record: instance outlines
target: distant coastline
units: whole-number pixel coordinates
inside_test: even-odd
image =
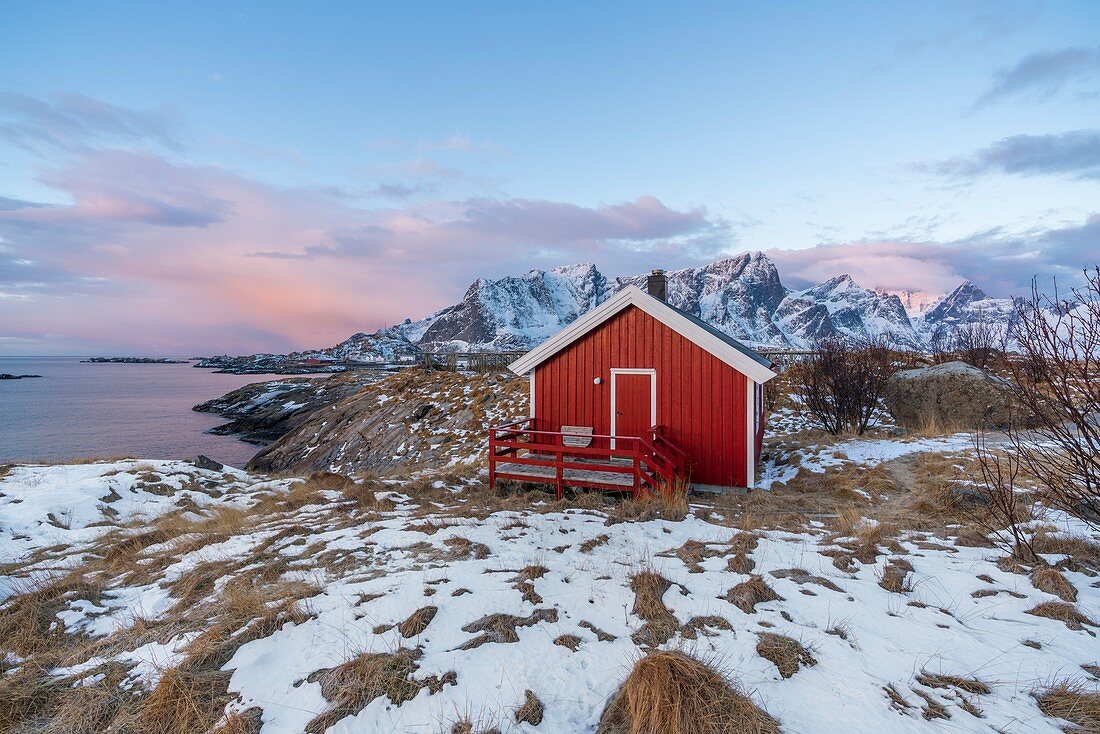
[[[83,363],[112,363],[135,364],[186,364],[188,360],[182,360],[166,358],[136,357],[91,357],[80,361]]]

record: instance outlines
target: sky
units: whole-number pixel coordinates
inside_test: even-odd
[[[789,288],[802,288],[847,271],[864,287],[943,294],[968,278],[996,297],[1025,293],[1032,277],[1068,283],[1100,256],[1100,2],[557,3],[543,2],[166,3],[13,2],[0,4],[0,354],[237,354],[330,346],[351,334],[426,315],[459,299],[475,279],[589,261],[611,276],[695,265],[747,251],[766,251]]]

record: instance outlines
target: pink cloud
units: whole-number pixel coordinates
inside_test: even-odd
[[[0,320],[27,333],[63,333],[108,344],[131,343],[138,352],[153,344],[177,353],[268,350],[327,345],[358,331],[422,316],[455,301],[474,277],[615,255],[649,245],[667,249],[669,240],[699,235],[716,227],[703,210],[677,211],[648,196],[632,202],[592,208],[547,201],[486,199],[463,202],[434,201],[409,209],[361,209],[329,191],[276,188],[215,167],[178,165],[152,154],[104,151],[77,156],[71,164],[44,174],[43,180],[70,197],[71,205],[29,206],[16,202],[0,211],[0,234],[8,257],[29,260],[40,275],[21,275],[20,298],[0,299]]]
[[[966,278],[959,270],[954,261],[956,253],[949,248],[931,243],[897,242],[870,242],[818,246],[796,250],[773,249],[766,251],[779,269],[785,283],[794,287],[803,287],[821,282],[842,273],[847,273],[864,288],[908,289],[934,293],[943,293],[953,288]]]

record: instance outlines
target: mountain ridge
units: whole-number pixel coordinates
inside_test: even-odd
[[[775,265],[764,252],[751,251],[698,266],[667,271],[668,301],[730,335],[755,347],[806,348],[819,339],[882,337],[903,348],[928,350],[934,340],[941,340],[966,325],[981,320],[992,322],[998,330],[1008,330],[1014,310],[1013,300],[991,298],[969,280],[933,302],[925,293],[864,289],[846,272],[803,290],[785,287]],[[407,359],[421,352],[527,351],[628,285],[645,288],[646,274],[609,278],[592,263],[581,263],[493,279],[481,277],[472,282],[460,301],[415,321],[411,319],[370,333],[359,333],[332,347],[291,353],[286,359],[303,360],[388,362]],[[901,297],[916,293],[924,308],[911,315]]]

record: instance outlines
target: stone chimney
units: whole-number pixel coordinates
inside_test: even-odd
[[[647,279],[647,290],[648,294],[662,301],[666,301],[667,291],[667,278],[663,269],[653,269]]]

